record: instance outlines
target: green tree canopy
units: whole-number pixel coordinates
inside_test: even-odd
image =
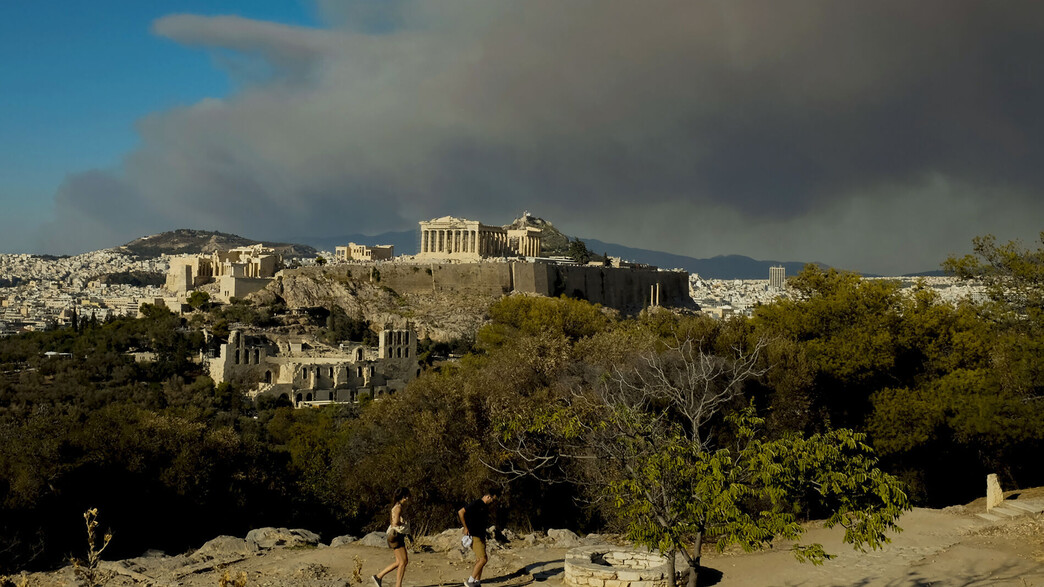
[[[759,340],[746,347],[728,327],[718,327],[701,340],[683,339],[644,351],[632,361],[617,363],[600,377],[547,399],[522,415],[508,410],[498,414],[501,449],[497,470],[512,476],[533,476],[547,480],[558,475],[609,496],[631,539],[662,551],[673,566],[674,553],[681,553],[690,563],[689,585],[696,586],[704,540],[712,536],[719,548],[738,543],[748,549],[766,546],[778,537],[797,539],[803,531],[795,511],[805,500],[815,500],[808,506],[826,514],[830,525],[843,524],[848,530],[845,540],[858,547],[883,545],[908,501],[899,481],[881,470],[864,435],[847,430],[830,431],[805,437],[794,433],[771,439],[760,430],[763,422],[744,401],[743,383],[763,375],[759,359],[767,344]],[[819,562],[828,556],[818,544],[797,547],[798,558]]]
[[[582,239],[576,238],[569,242],[569,244],[567,256],[576,263],[582,265],[586,265],[592,259],[592,254]]]
[[[1034,250],[1024,248],[1020,242],[1014,240],[1000,246],[992,234],[973,238],[973,253],[961,257],[951,257],[942,265],[947,271],[963,279],[980,281],[987,286],[989,295],[1003,307],[1028,316],[1034,323],[1039,324],[1044,316],[1044,230],[1040,235],[1041,246]]]
[[[188,295],[187,301],[190,306],[196,310],[204,309],[210,303],[210,295],[206,292],[197,290]]]

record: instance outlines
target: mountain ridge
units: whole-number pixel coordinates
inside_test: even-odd
[[[353,242],[364,245],[394,245],[396,255],[415,254],[417,250],[418,232],[414,230],[386,232],[374,235],[352,234],[329,237],[308,236],[291,238],[281,242],[256,240],[229,233],[191,229],[177,229],[140,238],[118,247],[128,253],[146,257],[153,257],[163,254],[205,253],[260,243],[273,248],[286,257],[313,257],[320,251],[333,251],[335,247]],[[830,265],[816,261],[797,261],[761,260],[742,255],[733,254],[702,258],[605,242],[595,238],[571,237],[561,232],[551,222],[527,215],[503,227],[520,227],[523,223],[543,229],[548,233],[550,246],[545,246],[544,251],[546,255],[566,255],[570,239],[580,238],[592,253],[599,255],[606,254],[634,262],[665,268],[678,268],[711,279],[768,279],[769,267],[784,266],[788,275],[798,274],[809,263],[825,269]],[[896,276],[909,277],[940,275],[939,269]],[[865,277],[880,277],[875,274],[861,273]]]

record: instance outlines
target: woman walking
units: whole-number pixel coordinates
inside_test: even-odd
[[[402,510],[410,495],[409,489],[399,488],[394,494],[394,501],[391,511],[390,524],[387,531],[387,540],[389,547],[393,550],[396,561],[372,577],[375,587],[382,587],[381,581],[384,576],[397,569],[397,579],[395,587],[402,587],[402,583],[408,561],[408,556],[405,541],[409,530],[408,523],[402,514]]]

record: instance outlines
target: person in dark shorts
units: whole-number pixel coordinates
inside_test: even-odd
[[[496,500],[500,493],[497,487],[491,486],[485,492],[482,498],[475,500],[459,510],[458,515],[463,526],[463,534],[470,537],[472,541],[471,547],[476,557],[476,563],[471,576],[464,583],[465,587],[479,587],[483,568],[488,561],[486,549],[487,529],[490,524],[490,511],[489,506]]]
[[[396,587],[402,587],[402,583],[408,561],[408,556],[406,546],[406,537],[409,533],[409,527],[402,511],[410,496],[409,490],[405,488],[399,488],[394,494],[394,502],[391,510],[390,523],[387,532],[387,543],[394,553],[396,561],[372,577],[375,587],[381,587],[381,579],[393,570],[397,570],[397,576]]]

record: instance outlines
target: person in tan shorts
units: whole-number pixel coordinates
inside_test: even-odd
[[[490,517],[489,506],[499,497],[499,489],[492,485],[480,499],[475,500],[459,510],[458,515],[463,527],[463,534],[471,538],[471,547],[476,557],[476,562],[471,575],[464,583],[464,587],[480,587],[481,576],[483,568],[488,561],[486,549],[487,529],[489,525]]]

